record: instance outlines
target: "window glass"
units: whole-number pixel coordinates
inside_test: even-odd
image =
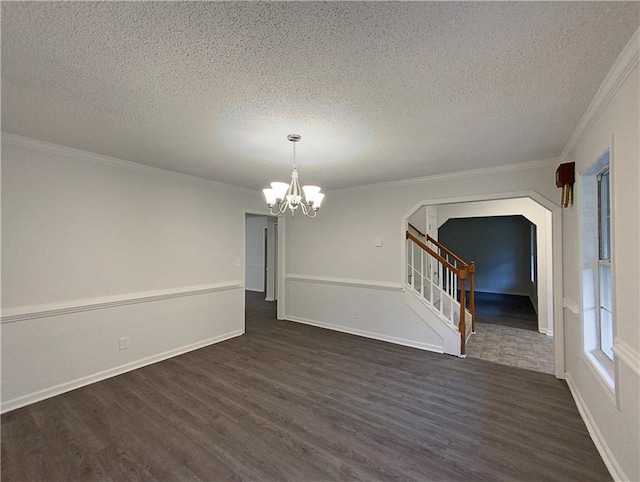
[[[613,360],[613,318],[611,280],[611,266],[609,262],[601,262],[599,272],[600,296],[599,325],[600,349],[609,359]]]
[[[598,199],[599,221],[599,260],[608,260],[611,258],[610,241],[610,194],[609,171],[606,170],[598,176]]]
[[[599,303],[598,324],[599,348],[609,359],[613,360],[613,315],[612,292],[611,259],[611,239],[610,178],[608,167],[597,176],[598,188],[598,251],[599,255],[598,266]]]

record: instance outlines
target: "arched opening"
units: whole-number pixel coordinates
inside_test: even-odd
[[[562,340],[562,304],[560,262],[560,208],[534,191],[523,193],[510,193],[493,196],[481,196],[424,201],[415,205],[403,218],[403,233],[411,225],[429,232],[430,236],[437,237],[439,228],[450,219],[477,218],[489,218],[499,216],[523,216],[535,229],[535,270],[533,274],[531,296],[537,307],[538,331],[553,337],[553,347],[556,376],[562,378],[564,371],[564,358]],[[472,240],[475,233],[469,232],[467,236]],[[407,279],[407,272],[403,271],[403,279]],[[404,266],[406,251],[402,253]]]

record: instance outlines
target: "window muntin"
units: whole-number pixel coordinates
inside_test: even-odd
[[[599,306],[597,319],[598,323],[598,347],[606,357],[613,361],[613,318],[611,256],[611,206],[609,166],[597,175],[598,230],[598,302]]]

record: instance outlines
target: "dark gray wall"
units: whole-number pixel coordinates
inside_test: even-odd
[[[498,217],[482,217],[451,219],[439,228],[439,241],[449,248],[466,261],[476,261],[476,291],[492,293],[512,294],[529,296],[531,291],[530,268],[530,222],[522,216],[500,216]]]

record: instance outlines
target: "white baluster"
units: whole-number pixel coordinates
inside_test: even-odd
[[[430,287],[430,302],[433,306],[434,287],[435,286],[433,276],[433,269],[431,266],[430,271],[431,282]],[[433,263],[433,260],[431,260],[431,263]],[[430,265],[433,266],[433,265],[434,264]]]
[[[450,292],[450,320],[453,324],[454,322],[454,303],[455,291]],[[451,276],[451,280],[450,289],[453,289],[454,280],[456,276],[454,272],[450,270]]]
[[[453,296],[457,299],[458,281],[458,276],[456,275],[454,275],[453,282],[454,280],[453,292]]]
[[[443,277],[443,268],[441,264],[439,262],[439,274],[438,281],[440,296],[440,303],[439,310],[443,315],[444,313],[444,297],[442,281]]]
[[[414,245],[415,244],[411,243],[411,257],[410,264],[412,276],[411,277],[411,287],[414,288],[415,284],[415,279],[414,260]]]

